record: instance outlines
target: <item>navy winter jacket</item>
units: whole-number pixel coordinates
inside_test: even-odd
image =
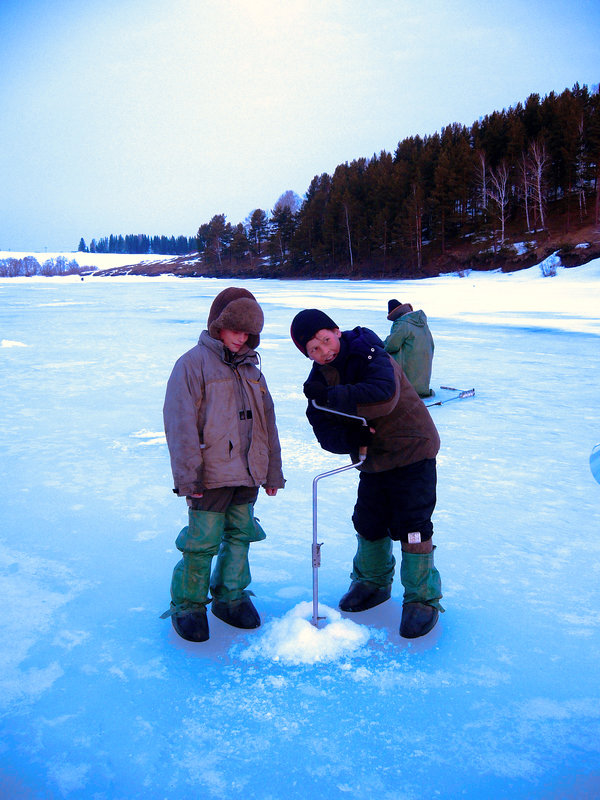
[[[367,450],[367,458],[358,469],[368,472],[377,472],[414,463],[421,460],[435,457],[439,449],[439,436],[429,412],[399,367],[385,351],[381,339],[369,328],[357,327],[352,330],[343,332],[340,342],[340,352],[335,360],[325,365],[314,364],[307,381],[321,381],[328,387],[326,406],[332,409],[364,417],[375,432]],[[321,446],[330,452],[351,454],[352,458],[357,458],[356,429],[360,423],[337,415],[316,409],[309,403],[306,414]]]

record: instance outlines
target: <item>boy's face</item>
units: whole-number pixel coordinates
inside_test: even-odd
[[[240,351],[247,342],[249,334],[241,331],[236,331],[228,329],[221,329],[219,332],[219,337],[224,344],[231,352],[236,353]]]
[[[336,358],[340,351],[340,344],[341,332],[339,328],[331,330],[329,329],[320,329],[306,345],[306,351],[309,358],[318,364],[323,365],[328,364]]]

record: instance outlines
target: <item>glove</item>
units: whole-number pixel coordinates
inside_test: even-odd
[[[303,390],[306,397],[310,400],[314,399],[318,405],[326,405],[327,401],[328,391],[328,387],[319,381],[307,381],[303,386]]]
[[[368,447],[373,439],[373,434],[369,426],[360,426],[360,427],[351,429],[349,432],[348,437],[354,448]]]

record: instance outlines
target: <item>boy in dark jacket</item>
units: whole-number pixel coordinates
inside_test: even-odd
[[[263,312],[253,295],[244,288],[229,287],[216,296],[210,309],[206,330],[202,331],[198,344],[178,359],[168,381],[164,406],[164,420],[176,494],[187,497],[189,521],[177,538],[176,545],[183,556],[174,569],[171,585],[171,607],[163,616],[171,616],[173,627],[184,639],[200,642],[210,638],[206,609],[211,593],[213,614],[232,626],[248,629],[260,626],[260,618],[247,590],[251,580],[248,559],[249,543],[263,540],[266,535],[254,517],[253,509],[260,485],[272,497],[284,486],[280,448],[273,403],[255,351],[263,325]]]
[[[440,442],[438,433],[428,411],[398,365],[385,351],[379,337],[369,329],[361,327],[342,332],[328,315],[317,309],[307,309],[296,315],[291,326],[291,338],[302,353],[315,362],[303,389],[309,401],[307,417],[321,446],[332,453],[348,453],[355,461],[360,447],[367,444],[367,457],[358,468],[361,472],[356,503],[352,518],[358,541],[349,590],[340,600],[340,610],[348,612],[364,611],[389,599],[395,566],[392,541],[401,541],[402,552],[401,575],[404,593],[400,635],[406,638],[416,638],[429,632],[437,622],[442,594],[440,576],[433,563],[432,526],[431,518],[436,502],[436,458]],[[366,418],[369,429],[343,417],[314,408],[313,400],[320,406]]]

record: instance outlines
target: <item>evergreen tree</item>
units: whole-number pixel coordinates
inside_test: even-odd
[[[250,250],[250,243],[243,224],[239,223],[233,229],[231,238],[230,249],[231,258],[237,262],[241,262]]]
[[[293,191],[288,190],[278,199],[272,211],[270,223],[270,253],[271,263],[276,266],[282,266],[286,265],[296,226],[296,218],[301,206],[301,200]]]
[[[250,215],[248,221],[248,239],[253,253],[257,255],[261,255],[262,249],[262,244],[266,239],[268,235],[268,227],[269,221],[267,213],[264,210],[257,208]]]

